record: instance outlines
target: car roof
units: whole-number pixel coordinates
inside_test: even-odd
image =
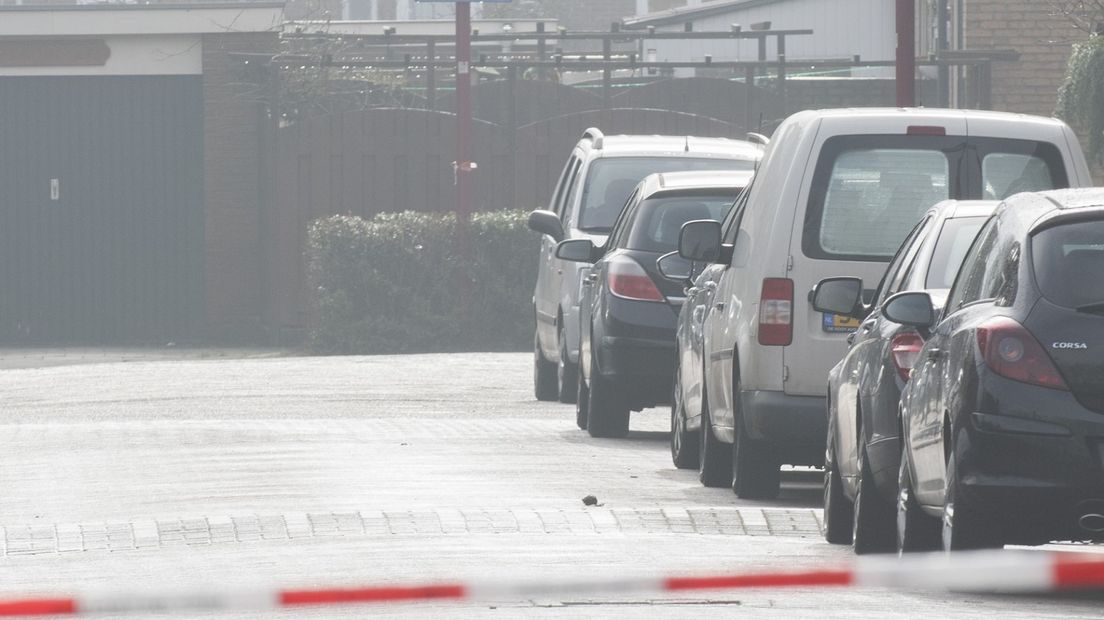
[[[987,217],[993,214],[1002,201],[994,200],[955,200],[945,200],[935,204],[927,213],[939,219],[951,219],[969,217]]]
[[[643,198],[662,193],[677,193],[692,190],[706,190],[710,189],[727,190],[734,193],[746,187],[753,175],[753,171],[741,171],[737,170],[727,171],[684,171],[657,173],[645,177],[641,182]]]
[[[1015,222],[1021,234],[1025,233],[1029,234],[1064,221],[1076,220],[1083,217],[1094,219],[1104,216],[1104,188],[1082,188],[1020,193],[1010,197],[1003,202],[998,211],[998,215],[1003,221]]]
[[[715,157],[755,161],[761,158],[763,150],[761,145],[749,141],[724,138],[689,136],[647,135],[607,135],[602,137],[600,147],[595,147],[592,141],[584,138],[578,145],[583,148],[607,157],[668,155],[694,157]]]

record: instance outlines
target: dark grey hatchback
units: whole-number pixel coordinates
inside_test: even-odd
[[[940,545],[949,550],[1000,546],[1007,543],[1036,544],[1054,540],[1104,539],[1104,189],[1021,194],[1009,198],[980,232],[964,262],[938,323],[927,293],[906,291],[890,298],[882,308],[886,317],[930,332],[901,400],[903,441],[897,503],[897,536],[899,551],[919,550]]]
[[[631,195],[603,247],[595,248],[588,239],[563,240],[557,248],[557,256],[564,260],[595,263],[584,278],[580,298],[580,361],[579,390],[576,406],[578,426],[596,437],[621,437],[628,433],[630,412],[669,402],[676,363],[675,329],[677,317],[685,298],[683,285],[661,276],[656,260],[676,249],[683,223],[694,220],[723,220],[739,191],[749,182],[751,172],[727,172],[686,172],[653,174],[643,180]]]

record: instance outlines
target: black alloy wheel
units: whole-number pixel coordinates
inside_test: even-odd
[[[562,325],[558,328],[558,345],[559,353],[557,367],[558,398],[561,403],[571,404],[576,402],[578,387],[578,365],[570,362],[566,341],[565,331]]]
[[[534,380],[535,396],[538,401],[556,401],[559,395],[557,369],[556,363],[546,361],[541,351],[539,337],[535,332],[534,337]]]
[[[700,430],[699,453],[699,479],[704,486],[712,488],[722,488],[730,486],[732,470],[731,465],[731,446],[722,442],[716,438],[713,432],[705,387],[703,381],[702,409]]]
[[[630,408],[623,395],[613,384],[601,376],[595,360],[595,350],[592,346],[591,357],[588,407],[587,431],[594,438],[622,438],[628,435],[629,428]]]
[[[579,429],[586,430],[588,425],[589,411],[589,403],[590,397],[588,387],[582,374],[580,371],[577,382],[576,413],[576,422]]]
[[[693,469],[699,465],[698,442],[697,437],[687,431],[687,422],[685,409],[682,396],[681,377],[681,371],[677,369],[674,381],[671,410],[671,452],[673,464],[680,469]]]
[[[825,540],[832,544],[848,544],[852,543],[853,525],[853,504],[844,496],[842,481],[836,463],[834,448],[825,460],[824,484],[823,522]],[[829,450],[835,443],[829,438]]]
[[[1004,547],[994,523],[986,521],[982,507],[963,487],[957,465],[957,457],[952,447],[946,468],[945,497],[941,525],[942,548],[948,552],[963,550],[990,549]]]
[[[895,549],[895,517],[894,506],[880,497],[874,483],[873,475],[870,469],[868,456],[864,442],[860,441],[858,453],[859,478],[854,503],[852,541],[855,554],[888,553]]]
[[[911,473],[907,459],[907,449],[903,446],[898,478],[898,491],[896,505],[896,547],[899,555],[916,552],[925,552],[938,550],[941,545],[941,536],[940,521],[924,513],[914,495]]]

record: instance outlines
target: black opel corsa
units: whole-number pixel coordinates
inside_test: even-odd
[[[952,550],[1064,540],[1104,539],[1104,189],[1019,194],[1008,199],[982,229],[966,257],[938,321],[927,292],[905,292],[891,297],[882,308],[889,319],[930,332],[900,402],[903,443],[897,504],[897,547],[902,552],[938,547]]]

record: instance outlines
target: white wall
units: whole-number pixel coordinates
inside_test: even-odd
[[[50,67],[0,67],[0,76],[80,76],[103,75],[197,75],[202,73],[202,48],[200,35],[164,35],[160,36],[114,36],[102,37],[110,50],[110,54],[104,66]]]

